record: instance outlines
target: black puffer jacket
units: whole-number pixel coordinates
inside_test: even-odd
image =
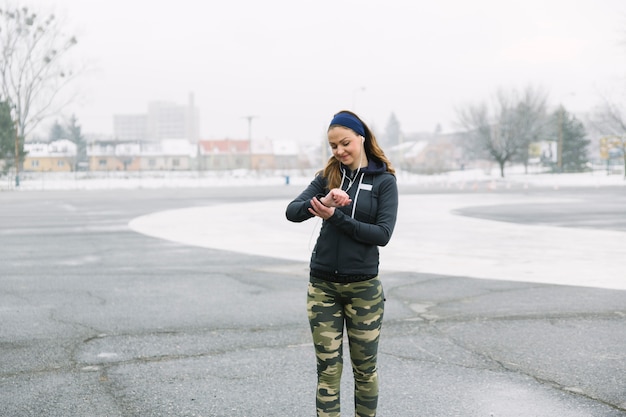
[[[312,254],[310,264],[311,270],[339,276],[360,276],[367,275],[374,276],[378,274],[379,258],[378,246],[385,246],[389,241],[395,226],[398,206],[398,194],[395,176],[387,171],[383,162],[371,161],[368,166],[359,170],[351,182],[346,175],[340,188],[347,191],[352,201],[350,205],[335,209],[333,216],[323,222],[317,242]],[[286,210],[287,219],[294,222],[300,222],[314,217],[308,210],[311,206],[310,200],[316,196],[323,196],[328,192],[326,178],[318,174],[300,195],[289,204]],[[342,165],[343,172],[348,172],[348,168]]]

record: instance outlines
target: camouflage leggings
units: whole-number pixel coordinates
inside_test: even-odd
[[[382,286],[378,278],[356,283],[340,284],[325,281],[311,277],[308,290],[308,313],[317,359],[317,374],[318,378],[316,403],[318,417],[340,417],[340,382],[343,366],[343,335],[344,323],[347,330],[352,367],[355,384],[355,417],[371,417],[376,415],[378,396],[377,350],[384,309],[384,296]]]

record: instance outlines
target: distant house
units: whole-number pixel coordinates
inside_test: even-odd
[[[418,166],[423,163],[423,151],[429,146],[429,142],[424,140],[420,140],[418,141],[408,141],[392,147],[390,148],[389,157],[395,166],[404,170],[411,171],[417,171]]]
[[[231,139],[190,141],[186,139],[162,139],[141,141],[97,140],[88,143],[86,150],[88,171],[157,171],[216,170],[252,169],[261,171],[268,170],[277,170],[308,169],[311,165],[311,155],[318,159],[316,148],[302,152],[299,143],[292,141],[273,141],[269,139],[251,141]],[[58,141],[50,144],[40,143],[30,143],[28,163],[35,170],[72,170],[76,162],[76,146],[69,141]]]
[[[124,171],[157,170],[188,170],[193,168],[197,153],[197,147],[186,139],[165,139],[157,142],[152,141],[140,142],[97,141],[90,144],[87,149],[87,154],[89,161],[89,169],[93,171]]]
[[[447,134],[449,135],[438,134],[425,139],[417,137],[417,140],[406,141],[390,148],[389,156],[395,166],[407,171],[425,174],[430,174],[439,173],[462,168],[463,162],[462,150],[458,143],[458,137],[454,134]]]
[[[276,169],[276,164],[272,141],[268,139],[263,140],[256,140],[251,142],[251,164],[250,168],[254,170],[271,170]]]
[[[129,142],[125,143],[120,143],[116,144],[115,149],[115,157],[117,161],[117,165],[121,164],[122,170],[129,171],[136,171],[141,170],[141,144],[136,142]]]
[[[273,151],[276,169],[293,169],[302,168],[302,161],[300,161],[299,156],[300,150],[299,145],[296,141],[290,140],[284,140],[282,141],[273,141]]]
[[[200,140],[198,143],[198,168],[202,170],[226,170],[250,168],[250,142],[247,140],[225,139],[223,140]]]
[[[87,148],[87,153],[89,168],[90,171],[126,171],[131,164],[124,158],[119,158],[116,151],[118,146],[123,145],[129,146],[128,144],[115,141],[95,141],[97,142],[90,143]]]
[[[195,144],[186,139],[164,139],[156,143],[143,143],[141,149],[141,170],[171,170],[173,171],[192,169],[197,156],[198,150]]]
[[[75,143],[67,139],[61,139],[48,143],[24,143],[24,149],[27,153],[24,162],[24,171],[37,172],[69,172],[73,171],[76,163],[77,147]]]

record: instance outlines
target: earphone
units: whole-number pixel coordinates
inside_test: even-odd
[[[365,140],[364,136],[361,136],[362,142],[364,145]]]

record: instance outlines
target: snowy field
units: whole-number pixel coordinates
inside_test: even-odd
[[[20,185],[16,190],[14,177],[10,175],[0,179],[0,191],[59,190],[135,189],[139,188],[154,189],[166,187],[175,188],[227,187],[238,186],[265,185],[287,185],[287,178],[290,185],[307,185],[314,174],[314,170],[304,171],[300,170],[265,173],[242,170],[231,171],[131,172],[110,172],[94,173],[88,172],[66,173],[23,173],[20,177]],[[526,188],[536,186],[557,188],[575,186],[595,187],[606,186],[626,186],[623,175],[607,175],[605,171],[575,174],[556,174],[534,173],[524,174],[522,167],[509,167],[506,171],[506,177],[501,179],[496,168],[488,172],[478,169],[474,170],[458,171],[435,175],[420,175],[403,172],[397,173],[399,184],[411,184],[426,187],[440,187],[464,189]]]
[[[489,279],[572,285],[626,290],[626,281],[623,270],[626,265],[626,233],[617,231],[568,228],[551,226],[515,224],[467,217],[454,214],[456,209],[481,205],[528,204],[546,204],[565,200],[557,194],[535,196],[518,193],[497,193],[499,189],[530,189],[534,187],[549,187],[556,190],[567,187],[597,187],[614,186],[626,192],[626,182],[621,175],[608,176],[604,173],[566,174],[524,174],[512,170],[505,179],[479,171],[464,171],[440,175],[426,176],[398,174],[399,186],[408,184],[428,187],[492,192],[401,195],[398,222],[391,244],[381,250],[381,270],[409,271]],[[305,269],[320,226],[316,219],[299,224],[286,222],[284,213],[287,201],[275,200],[188,208],[153,213],[131,220],[129,227],[140,233],[189,245],[301,261]],[[289,173],[289,185],[285,173],[268,176],[251,175],[243,171],[219,175],[210,175],[206,173],[171,173],[156,175],[111,175],[101,178],[77,178],[70,175],[23,180],[19,191],[73,189],[79,190],[156,188],[165,187],[219,187],[281,185],[292,187],[294,196],[311,180],[313,173],[299,174]]]

